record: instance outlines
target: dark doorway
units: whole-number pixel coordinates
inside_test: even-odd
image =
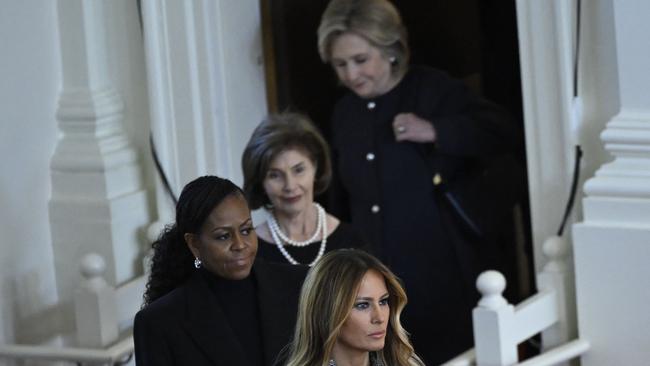
[[[412,52],[412,63],[429,65],[444,70],[454,77],[464,80],[471,89],[508,109],[518,123],[522,124],[522,109],[515,6],[515,0],[393,0],[400,11],[409,33],[409,42]],[[329,115],[334,103],[344,91],[337,86],[337,81],[330,67],[319,60],[316,43],[316,32],[320,17],[329,0],[262,0],[266,56],[269,104],[272,111],[292,110],[307,113],[328,136]]]
[[[475,92],[507,109],[522,132],[521,139],[524,147],[523,120],[515,0],[392,0],[400,12],[408,30],[413,64],[424,64],[444,70],[452,76],[462,80]],[[338,86],[335,75],[329,66],[322,63],[318,55],[316,34],[321,15],[329,0],[261,0],[267,71],[268,99],[271,112],[290,110],[307,114],[319,127],[328,140],[330,135],[329,120],[334,104],[345,91]],[[528,202],[522,204],[524,246],[527,257],[526,274],[519,276],[526,284],[519,283],[518,297],[527,296],[533,288],[531,239]],[[523,148],[518,157],[525,167],[525,152]]]

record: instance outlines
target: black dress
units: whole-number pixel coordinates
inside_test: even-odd
[[[329,235],[327,239],[325,253],[336,249],[349,248],[355,248],[364,250],[368,250],[367,242],[362,236],[358,230],[351,225],[343,222],[340,222],[337,228]],[[285,246],[285,248],[294,259],[300,263],[306,265],[310,263],[315,259],[320,247],[321,240],[303,247]],[[257,256],[271,262],[286,263],[290,263],[282,254],[275,243],[270,243],[258,237],[258,249]]]
[[[472,346],[471,311],[477,300],[474,282],[478,273],[488,265],[487,257],[492,253],[489,234],[496,218],[502,218],[503,207],[490,207],[483,188],[477,186],[481,178],[476,173],[482,157],[514,149],[517,135],[500,109],[473,96],[462,83],[437,70],[413,66],[398,85],[384,95],[371,99],[364,99],[350,92],[336,104],[332,121],[332,150],[335,169],[328,210],[343,220],[348,220],[368,238],[374,251],[404,282],[409,300],[403,316],[405,328],[411,333],[416,352],[422,355],[426,364],[432,365],[444,362]],[[396,142],[391,122],[397,114],[411,112],[433,123],[438,141],[434,144]],[[483,231],[480,236],[470,231],[462,214]],[[447,192],[459,205],[455,207],[449,202]]]

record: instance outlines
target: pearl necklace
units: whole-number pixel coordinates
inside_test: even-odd
[[[287,237],[281,230],[273,214],[269,216],[267,223],[274,241],[279,250],[283,255],[291,264],[296,265],[300,264],[290,254],[283,245],[283,241],[288,244],[294,246],[303,247],[315,241],[320,233],[321,239],[321,244],[316,257],[309,265],[311,267],[321,258],[325,251],[327,238],[327,228],[325,211],[319,204],[314,203],[317,209],[318,214],[317,219],[317,227],[313,236],[306,241],[302,242],[295,241]]]
[[[268,225],[272,232],[275,232],[286,244],[299,247],[303,247],[308,245],[317,240],[323,225],[325,214],[325,210],[317,203],[313,203],[317,210],[317,226],[313,235],[308,239],[304,241],[297,241],[292,239],[285,234],[281,229],[272,212],[267,221]]]

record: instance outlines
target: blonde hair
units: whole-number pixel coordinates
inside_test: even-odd
[[[407,31],[402,22],[401,16],[393,4],[387,0],[332,0],[323,13],[318,30],[318,48],[321,59],[327,63],[331,61],[331,46],[335,39],[344,34],[351,33],[362,37],[388,57],[394,57],[395,62],[391,62],[391,73],[399,80],[407,71],[410,54],[407,38]]]
[[[362,251],[353,249],[340,249],[325,254],[309,272],[302,288],[297,323],[286,366],[327,366],[341,329],[352,308],[362,279],[369,270],[377,271],[384,278],[389,295],[390,312],[384,349],[376,352],[376,357],[385,365],[400,366],[423,365],[409,341],[407,332],[401,326],[400,315],[407,302],[406,294],[396,276],[376,258]]]

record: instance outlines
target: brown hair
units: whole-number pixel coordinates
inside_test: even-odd
[[[387,0],[332,0],[323,13],[318,30],[318,47],[320,56],[323,62],[330,62],[331,52],[331,46],[335,39],[346,33],[351,33],[362,37],[388,57],[394,57],[395,61],[391,63],[391,71],[394,76],[400,79],[407,71],[410,54],[407,37],[407,31],[402,22],[401,16],[393,4]]]
[[[332,171],[328,145],[320,133],[307,116],[296,113],[283,113],[279,114],[272,114],[262,121],[254,131],[244,151],[242,158],[242,167],[244,178],[243,190],[251,208],[255,209],[269,206],[270,202],[262,186],[270,165],[274,158],[284,151],[296,149],[306,153],[316,169],[314,188],[314,195],[322,193],[326,190],[330,183]]]
[[[389,295],[390,312],[384,349],[374,355],[382,361],[384,365],[399,366],[424,365],[415,353],[406,332],[401,326],[400,315],[407,302],[406,294],[396,276],[375,257],[363,251],[352,249],[340,249],[329,252],[323,256],[309,272],[302,288],[297,322],[293,341],[291,345],[287,366],[326,366],[341,329],[354,305],[355,298],[364,275],[371,270],[378,272],[384,278]]]

